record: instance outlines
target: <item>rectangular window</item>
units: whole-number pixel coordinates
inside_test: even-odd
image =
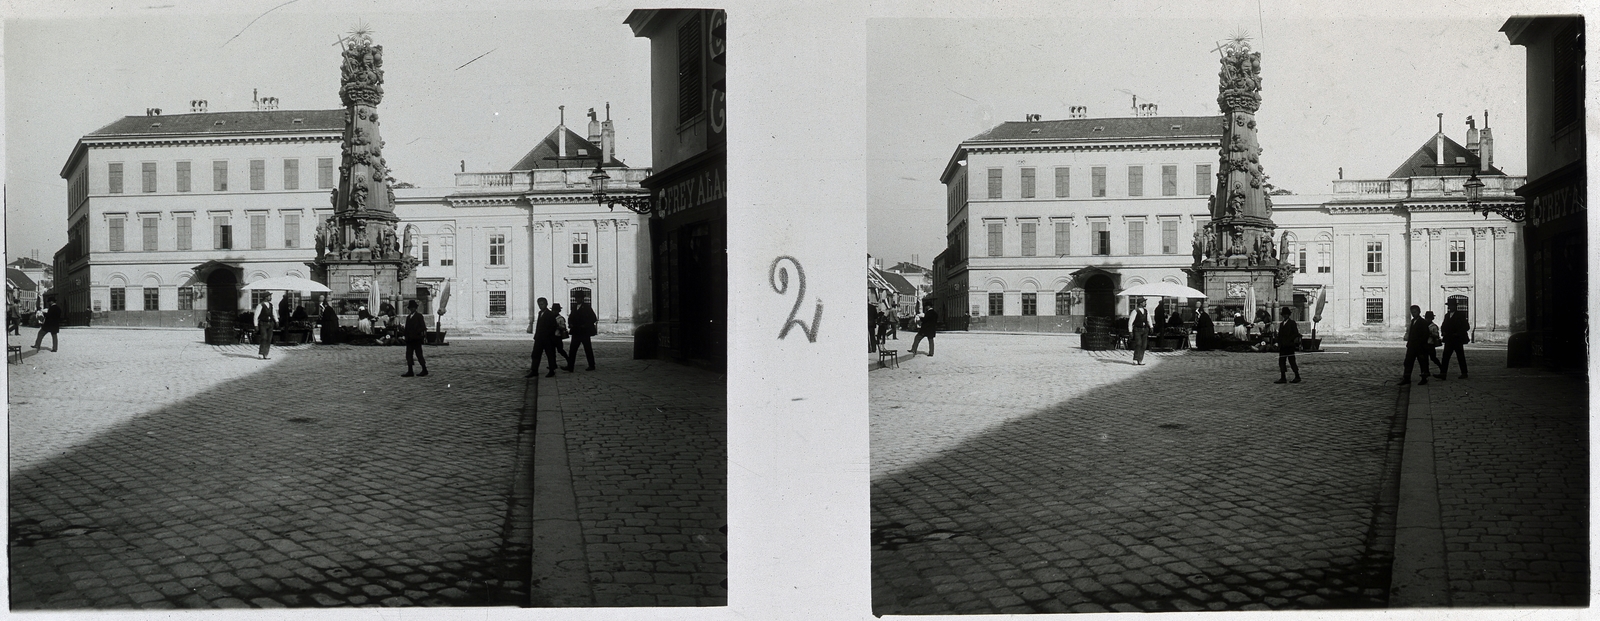
[[[1130,166],[1128,170],[1128,196],[1133,197],[1143,196],[1143,166]]]
[[[1069,293],[1065,291],[1060,291],[1055,294],[1056,312],[1054,313],[1058,316],[1066,316],[1070,315],[1071,298]]]
[[[430,266],[430,245],[428,240],[424,239],[421,243],[420,248],[420,266]]]
[[[491,234],[489,237],[489,265],[505,265],[506,260],[505,253],[505,242],[506,236],[503,234]]]
[[[178,310],[194,310],[194,291],[193,287],[179,287],[178,292]]]
[[[125,220],[120,217],[114,217],[109,219],[109,228],[108,239],[110,251],[116,252],[124,250],[124,228]]]
[[[283,213],[284,225],[284,248],[298,248],[301,234],[300,231],[300,214],[296,213]]]
[[[1022,256],[1037,256],[1037,228],[1038,224],[1035,222],[1022,222],[1021,229]]]
[[[288,190],[297,190],[299,183],[299,172],[298,159],[284,159],[284,172],[283,189]]]
[[[1211,166],[1207,164],[1196,165],[1195,174],[1195,195],[1206,196],[1211,193]]]
[[[143,310],[148,311],[156,311],[160,310],[159,305],[159,289],[154,287],[146,287],[142,289],[143,295]]]
[[[1162,196],[1177,196],[1177,165],[1166,165],[1162,167]]]
[[[214,249],[232,249],[232,229],[228,216],[213,216],[213,245]]]
[[[988,295],[988,315],[995,316],[1003,315],[1004,307],[1004,294],[1001,292],[990,292]]]
[[[250,222],[250,247],[253,249],[263,249],[267,247],[266,222],[266,216],[263,214],[252,214],[249,216]]]
[[[1062,257],[1070,255],[1070,222],[1066,221],[1057,221],[1055,224],[1055,256]]]
[[[1559,131],[1580,120],[1583,114],[1584,80],[1584,40],[1582,19],[1573,20],[1553,38],[1551,89],[1552,131]]]
[[[587,232],[575,232],[571,234],[572,257],[572,264],[589,264],[589,248]]]
[[[1102,256],[1110,254],[1110,239],[1109,235],[1108,222],[1104,221],[1090,222],[1091,231],[1092,254]]]
[[[503,317],[507,315],[507,300],[505,291],[489,291],[489,316],[494,317]]]
[[[1331,257],[1331,242],[1318,242],[1318,262],[1317,273],[1331,273],[1332,258]]]
[[[145,193],[152,193],[156,192],[156,163],[152,162],[145,162],[141,164],[142,190]]]
[[[1037,316],[1037,293],[1033,292],[1024,292],[1021,297],[1022,307],[1022,315],[1027,316]]]
[[[1173,219],[1161,220],[1162,254],[1176,254],[1179,252],[1178,243],[1178,221]]]
[[[144,251],[154,251],[158,250],[158,219],[153,216],[145,216],[141,218],[142,226],[142,247]]]
[[[1307,273],[1307,249],[1303,246],[1298,247],[1298,273]]]
[[[125,288],[119,287],[110,288],[110,311],[122,311],[126,310],[126,292]]]
[[[1143,255],[1145,250],[1144,239],[1144,222],[1141,220],[1132,220],[1127,222],[1128,232],[1128,254],[1133,255]]]
[[[259,307],[262,303],[269,300],[272,294],[272,291],[255,290],[251,290],[251,305],[252,309]]]
[[[1055,168],[1055,197],[1060,198],[1070,197],[1070,168],[1064,167]]]
[[[1383,298],[1366,298],[1366,306],[1365,323],[1370,324],[1380,324],[1384,322]]]
[[[334,169],[332,158],[318,158],[318,189],[330,189],[334,187],[333,174]]]
[[[265,176],[265,160],[249,160],[250,172],[250,189],[254,191],[265,190],[264,180]]]
[[[987,256],[994,257],[998,257],[1003,255],[1003,237],[1002,228],[1003,224],[998,222],[991,222],[986,223],[987,233]]]
[[[191,192],[191,163],[186,161],[181,161],[176,163],[177,192]]]
[[[1035,168],[1023,168],[1021,171],[1021,194],[1022,198],[1035,198]]]
[[[186,215],[179,215],[176,219],[177,227],[176,246],[178,250],[193,250],[192,239],[192,216]]]
[[[213,161],[213,191],[218,192],[223,192],[228,190],[228,168],[227,161]]]
[[[1106,196],[1106,167],[1093,167],[1091,170],[1091,189],[1093,197],[1102,197]]]
[[[988,169],[988,199],[998,199],[1002,198],[1002,182],[1003,176],[1002,169],[996,168]]]
[[[678,93],[679,99],[678,122],[683,123],[692,119],[701,112],[703,105],[702,31],[699,16],[693,16],[678,28]]]
[[[1449,243],[1449,272],[1464,272],[1467,270],[1466,265],[1466,240],[1451,240]]]
[[[1366,244],[1366,273],[1383,273],[1383,245],[1381,241],[1368,241]]]
[[[441,242],[441,255],[439,263],[440,266],[453,266],[454,262],[454,252],[453,241],[448,238]]]
[[[109,193],[123,193],[123,163],[110,163],[108,166],[108,175]]]

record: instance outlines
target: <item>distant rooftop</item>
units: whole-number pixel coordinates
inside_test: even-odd
[[[603,155],[601,147],[589,141],[562,125],[553,130],[515,164],[509,169],[513,171],[560,168],[592,168],[597,164],[602,164],[605,168],[626,167],[624,163],[614,157],[608,161],[601,163]],[[566,134],[566,157],[562,157],[559,142],[562,132]]]
[[[1052,142],[1061,141],[1147,138],[1195,138],[1221,136],[1225,120],[1220,116],[1172,117],[1167,116],[1092,118],[1031,121],[1008,121],[972,138],[966,142],[1044,141]]]
[[[1473,153],[1446,135],[1444,139],[1444,166],[1437,165],[1437,149],[1436,140],[1440,134],[1436,134],[1430,138],[1388,177],[1395,178],[1444,176],[1466,176],[1477,173],[1481,176],[1505,176],[1504,172],[1491,165],[1487,171],[1481,169],[1479,156]]]
[[[313,132],[344,131],[344,109],[327,110],[287,110],[212,112],[165,115],[127,116],[90,133],[85,137],[140,136],[252,133],[265,132]]]

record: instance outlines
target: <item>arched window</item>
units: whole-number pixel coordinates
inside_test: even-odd
[[[1317,250],[1317,273],[1331,273],[1333,257],[1332,252],[1332,237],[1327,233],[1319,233],[1316,240]]]

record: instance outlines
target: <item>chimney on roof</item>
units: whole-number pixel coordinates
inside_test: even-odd
[[[200,99],[202,100],[191,100],[191,113],[203,113],[207,112],[208,104],[207,100]]]
[[[147,116],[157,116],[161,115],[161,108],[147,108]]]
[[[1069,119],[1079,119],[1086,118],[1087,114],[1087,110],[1086,106],[1073,106],[1069,108]]]
[[[1485,122],[1480,134],[1479,156],[1480,162],[1480,171],[1487,172],[1492,168],[1493,156],[1493,140],[1488,121],[1489,116],[1487,110],[1485,110]]]
[[[560,121],[557,128],[558,140],[558,158],[564,159],[567,157],[566,134],[566,129],[564,123],[564,105],[558,106],[560,114]]]
[[[602,125],[601,135],[602,163],[608,163],[614,160],[615,137],[613,124],[610,118],[610,105],[608,101],[606,104],[606,118]]]
[[[1445,163],[1444,156],[1445,138],[1442,129],[1442,121],[1443,113],[1437,113],[1439,125],[1439,129],[1436,134],[1436,167],[1443,167]]]
[[[1479,155],[1479,132],[1475,124],[1475,120],[1473,116],[1469,115],[1466,121],[1468,128],[1465,147],[1475,156]]]
[[[588,113],[589,121],[588,125],[587,140],[598,145],[601,135],[600,130],[601,126],[594,108],[589,108]]]

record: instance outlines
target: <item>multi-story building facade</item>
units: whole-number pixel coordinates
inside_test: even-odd
[[[1516,192],[1524,178],[1507,175],[1493,166],[1490,129],[1470,130],[1466,148],[1440,132],[1431,138],[1385,179],[1335,179],[1332,194],[1274,196],[1274,219],[1278,226],[1280,256],[1294,267],[1295,305],[1301,322],[1313,317],[1306,306],[1320,294],[1327,298],[1318,332],[1342,336],[1401,338],[1413,304],[1442,316],[1451,301],[1467,312],[1475,341],[1504,341],[1523,326],[1523,280],[1519,273],[1522,226],[1496,217],[1486,218],[1471,208],[1463,186],[1474,175],[1483,183],[1482,203],[1493,205],[1520,205]]]
[[[669,358],[699,362],[716,369],[725,368],[727,352],[727,261],[726,48],[726,11],[710,9],[644,9],[632,11],[625,21],[636,36],[651,39],[651,77],[653,174],[641,182],[651,193],[650,243],[654,305],[652,326],[638,335],[642,352],[654,351]]]
[[[264,110],[128,117],[82,137],[61,173],[69,181],[68,242],[56,255],[57,297],[76,324],[194,327],[206,319],[207,308],[244,308],[253,301],[238,286],[273,276],[312,276],[317,224],[333,212],[329,196],[336,184],[344,110]],[[640,216],[625,211],[618,214],[594,203],[588,177],[597,164],[610,171],[612,194],[643,193],[639,185],[650,169],[633,169],[615,158],[612,123],[592,119],[587,139],[560,125],[506,172],[458,174],[454,188],[397,189],[395,213],[411,231],[408,252],[419,259],[417,296],[432,315],[446,280],[453,284],[445,325],[452,329],[499,331],[528,329],[537,296],[568,306],[579,298],[590,302],[601,319],[601,331],[626,332],[647,321],[650,304],[648,261]],[[231,305],[212,296],[232,297]]]
[[[615,157],[613,128],[609,118],[602,123],[592,117],[587,139],[560,125],[507,171],[458,173],[454,189],[397,189],[395,213],[418,232],[411,252],[419,261],[416,274],[419,288],[428,288],[429,300],[437,300],[446,281],[452,282],[452,293],[444,316],[445,326],[496,331],[529,329],[537,313],[536,299],[542,297],[570,311],[581,301],[589,302],[599,318],[599,332],[628,334],[649,321],[651,302],[648,241],[644,217],[626,210],[612,210],[598,204],[591,193],[589,177],[598,164],[611,176],[606,189],[611,194],[643,194],[640,181],[649,176],[649,168],[630,168]]]
[[[1513,361],[1568,368],[1584,368],[1588,359],[1587,194],[1585,93],[1585,24],[1583,15],[1552,15],[1548,16],[1513,16],[1501,27],[1511,44],[1526,47],[1526,97],[1528,182],[1516,192],[1527,200],[1524,271],[1527,284],[1528,336],[1510,344]]]
[[[56,295],[71,323],[113,325],[197,326],[203,319],[209,295],[243,296],[236,287],[206,287],[210,271],[222,265],[245,282],[275,276],[308,276],[316,223],[332,207],[328,197],[337,180],[335,163],[344,126],[342,110],[259,110],[235,112],[206,112],[199,106],[190,114],[128,116],[80,138],[60,173],[68,182],[68,243],[56,254]],[[250,300],[237,299],[241,309]]]
[[[1127,302],[1114,293],[1134,285],[1159,281],[1187,283],[1186,269],[1194,263],[1194,232],[1206,224],[1221,133],[1221,117],[1149,117],[1008,122],[960,144],[941,179],[947,188],[947,247],[935,264],[934,303],[947,318],[971,317],[970,329],[1072,331],[1082,326],[1084,317],[1125,315]],[[1466,147],[1438,132],[1385,179],[1335,181],[1332,195],[1272,194],[1281,257],[1294,264],[1297,318],[1309,318],[1307,304],[1319,293],[1329,300],[1318,331],[1344,336],[1392,337],[1402,333],[1411,303],[1441,314],[1451,299],[1465,305],[1478,340],[1503,340],[1522,327],[1521,226],[1496,217],[1487,219],[1470,208],[1462,186],[1473,175],[1483,181],[1482,202],[1514,206],[1523,179],[1493,168],[1491,131],[1471,129]]]
[[[1065,120],[1006,122],[959,145],[940,178],[947,189],[947,250],[942,254],[944,283],[935,285],[940,313],[947,317],[973,316],[971,328],[1071,331],[1081,327],[1085,316],[1110,316],[1126,312],[1126,301],[1114,295],[1128,286],[1159,281],[1186,283],[1193,233],[1209,219],[1207,200],[1213,189],[1223,121],[1221,116],[1181,117],[1144,116],[1121,118],[1074,118]]]

